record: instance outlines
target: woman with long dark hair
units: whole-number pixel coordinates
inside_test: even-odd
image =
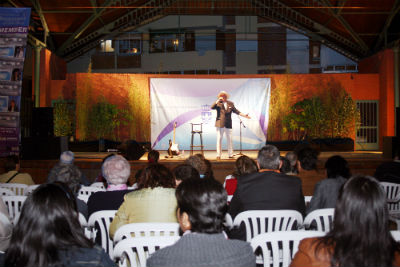
[[[335,210],[333,229],[325,236],[320,238],[310,238],[302,240],[299,246],[299,249],[292,262],[290,267],[303,266],[344,266],[348,267],[357,266],[400,266],[400,245],[392,238],[389,227],[388,212],[386,201],[386,195],[380,186],[378,181],[372,177],[368,176],[358,176],[348,180],[340,191]]]
[[[86,238],[80,225],[78,218],[78,214],[74,195],[67,186],[61,183],[49,183],[40,186],[28,197],[23,206],[19,220],[17,224],[14,228],[9,247],[5,254],[4,266],[105,266],[117,266],[100,247],[94,246],[92,242]]]

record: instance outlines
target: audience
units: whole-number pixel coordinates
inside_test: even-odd
[[[56,164],[50,171],[47,179],[47,183],[61,182],[67,185],[73,193],[75,197],[76,202],[78,211],[84,215],[87,220],[88,218],[88,208],[85,202],[77,198],[78,193],[81,186],[80,182],[81,180],[81,173],[79,169],[75,165],[71,164]]]
[[[292,170],[291,167],[290,162],[286,157],[280,156],[280,159],[281,163],[282,163],[280,168],[280,172],[285,174],[290,175]]]
[[[95,180],[95,182],[102,182],[105,188],[107,188],[108,184],[107,186],[107,181],[105,177],[103,176],[103,172],[101,169],[98,175]],[[117,154],[109,154],[103,158],[102,161],[102,166],[106,160],[111,157]]]
[[[102,166],[102,175],[106,180],[108,185],[105,192],[95,192],[90,196],[87,204],[89,217],[92,214],[97,211],[104,210],[117,210],[121,205],[124,200],[125,194],[133,190],[128,190],[127,182],[131,172],[131,167],[128,161],[123,157],[119,155],[113,155],[105,160]]]
[[[246,267],[255,266],[255,258],[251,246],[247,243],[243,241],[227,239],[223,232],[223,224],[227,209],[227,195],[221,184],[212,179],[189,179],[182,182],[178,187],[176,191],[176,197],[178,205],[177,215],[181,230],[185,233],[174,245],[158,250],[147,259],[147,266],[151,267],[160,266],[171,266],[194,267],[202,266],[206,267],[223,266],[229,267],[234,266],[238,267],[241,266]]]
[[[248,210],[272,210],[285,209],[298,210],[304,217],[305,211],[305,203],[302,191],[302,183],[300,179],[296,177],[287,175],[280,173],[279,169],[281,165],[279,149],[272,145],[266,145],[258,152],[257,163],[259,170],[258,172],[242,176],[238,181],[237,188],[229,206],[229,212],[233,219],[241,212]],[[245,240],[246,237],[244,225],[237,229],[233,229],[230,233],[230,237]]]
[[[256,162],[252,159],[247,156],[243,155],[238,158],[235,163],[235,167],[236,169],[234,173],[226,177],[224,185],[225,185],[225,189],[227,192],[228,196],[232,196],[236,190],[237,184],[237,179],[241,176],[248,174],[257,172],[258,170]]]
[[[160,154],[157,150],[150,150],[148,153],[147,157],[148,161],[148,164],[158,163]],[[129,183],[130,184],[134,187],[135,187],[138,185],[136,184],[139,178],[140,177],[143,170],[144,169],[141,169],[137,171],[135,175],[135,181],[130,180]]]
[[[161,164],[151,164],[143,170],[142,174],[138,182],[138,189],[125,195],[124,201],[118,210],[110,226],[110,236],[113,237],[116,230],[123,225],[131,223],[144,222],[177,222],[176,213],[175,184],[175,180],[170,170]]]
[[[344,266],[348,267],[355,266],[400,266],[400,249],[399,244],[392,237],[389,227],[389,218],[386,200],[386,195],[380,186],[378,181],[372,177],[366,176],[360,176],[349,179],[344,185],[339,193],[339,197],[336,206],[333,224],[333,228],[326,236],[318,238],[308,238],[301,241],[299,249],[290,265],[291,267],[316,266]]]
[[[312,195],[316,183],[326,177],[324,173],[317,170],[317,165],[319,152],[308,146],[301,148],[297,153],[298,160],[297,162],[298,174],[296,174],[302,181],[305,195]]]
[[[87,186],[88,186],[91,184],[84,174],[82,173],[76,165],[74,165],[74,153],[71,151],[65,151],[61,153],[60,157],[60,161],[51,169],[49,173],[49,177],[54,175],[53,171],[54,172],[58,170],[64,166],[72,166],[79,171],[80,174],[79,179],[80,184]]]
[[[180,164],[173,169],[173,174],[175,179],[176,187],[183,181],[189,179],[200,179],[200,176],[198,172],[195,168],[188,164]]]
[[[376,170],[374,176],[377,179],[381,182],[397,183],[400,184],[400,153],[397,149],[393,158],[393,161],[385,162],[379,165]]]
[[[204,156],[201,154],[196,154],[191,156],[185,160],[185,163],[190,165],[194,167],[199,172],[200,176],[200,178],[207,178],[214,179],[212,168],[210,161],[206,160]]]
[[[92,242],[86,238],[80,225],[73,192],[66,186],[61,183],[49,183],[40,186],[28,197],[23,206],[19,220],[15,227],[11,238],[10,245],[4,256],[4,266],[94,266],[117,266],[109,257],[101,247],[94,246]]]
[[[298,174],[297,163],[297,154],[293,151],[289,151],[285,156],[285,158],[289,160],[291,168],[291,171],[286,175],[296,175]]]
[[[29,185],[33,185],[35,184],[30,174],[26,173],[23,173],[19,172],[20,168],[20,162],[18,156],[14,155],[9,155],[11,156],[7,156],[5,163],[5,173],[0,175],[0,183],[17,183]]]
[[[327,178],[319,182],[315,186],[314,193],[307,209],[307,213],[317,209],[330,208],[334,208],[338,197],[339,190],[351,175],[348,163],[343,157],[337,155],[331,157],[326,161],[325,166]]]
[[[4,202],[0,196],[0,251],[4,252],[8,248],[11,237],[12,232],[13,230],[13,226],[9,215],[8,210]]]

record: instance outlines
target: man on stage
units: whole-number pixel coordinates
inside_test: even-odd
[[[221,147],[224,131],[227,139],[228,150],[228,154],[229,158],[233,158],[232,131],[232,119],[231,117],[232,111],[240,116],[250,119],[250,115],[249,117],[248,114],[244,114],[239,111],[235,107],[233,102],[226,100],[229,98],[229,94],[225,91],[221,91],[218,95],[218,99],[211,107],[211,109],[216,109],[217,113],[216,121],[215,125],[217,130],[217,143],[216,147],[217,151],[217,161],[221,158],[222,151]]]

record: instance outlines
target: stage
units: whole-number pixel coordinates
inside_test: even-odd
[[[318,172],[318,176],[310,180],[302,181],[303,185],[303,191],[304,195],[312,195],[314,187],[317,182],[325,177],[324,163],[331,155],[341,155],[349,162],[349,166],[353,174],[360,174],[373,175],[377,166],[381,163],[391,159],[384,159],[381,151],[365,151],[343,152],[336,152],[321,152],[319,158],[317,166]],[[90,181],[94,181],[101,169],[102,159],[110,153],[106,152],[75,152],[75,163]],[[222,183],[227,175],[231,174],[235,169],[235,161],[240,155],[235,156],[234,159],[229,159],[225,150],[221,160],[216,160],[216,151],[204,151],[204,155],[211,162],[215,178]],[[21,171],[30,173],[36,183],[41,183],[45,182],[49,171],[59,160],[21,160]],[[186,151],[181,155],[170,158],[166,158],[168,152],[164,151],[160,151],[160,163],[165,164],[168,168],[172,169],[176,166],[183,163],[185,159],[190,156],[190,151]],[[132,172],[130,180],[131,183],[135,182],[134,177],[135,173],[147,165],[147,152],[138,161],[130,161],[132,168]],[[241,152],[255,160],[257,156],[257,151],[253,150],[246,150]],[[281,151],[281,155],[285,155],[288,151]]]

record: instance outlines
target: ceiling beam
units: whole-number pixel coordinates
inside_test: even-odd
[[[341,11],[346,2],[346,0],[342,0],[339,5],[338,7],[339,9],[335,12],[332,8],[334,7],[329,0],[318,0],[320,1],[327,7],[329,7],[328,10],[343,26],[352,37],[360,46],[362,49],[363,54],[367,53],[369,49],[365,42],[363,41],[353,29],[350,25],[340,14]]]
[[[69,61],[77,57],[94,48],[103,40],[110,39],[117,35],[129,30],[131,30],[159,19],[165,16],[165,8],[170,6],[177,0],[151,0],[146,2],[143,6],[138,7],[113,21],[103,26],[103,27],[72,43],[63,51],[63,56]],[[160,3],[159,5],[155,5],[155,2]]]
[[[39,0],[30,0],[33,6],[39,17],[44,30],[44,37],[43,35],[44,43],[47,44],[48,44],[48,48],[51,50],[54,50],[55,48],[54,43],[50,35],[50,31],[47,24],[46,20],[43,14],[41,6],[39,2]]]
[[[387,33],[387,31],[390,26],[393,19],[400,11],[400,0],[396,0],[391,10],[390,14],[386,20],[385,24],[380,33],[377,39],[374,47],[374,51],[376,52],[381,44],[383,39]]]
[[[116,0],[106,0],[99,10],[95,7],[97,6],[93,6],[94,10],[92,15],[82,24],[81,25],[69,38],[58,48],[56,53],[59,55],[63,55],[64,54],[64,50],[74,42],[97,18],[99,18],[109,5],[115,4]],[[92,5],[95,4],[95,1],[91,0]]]
[[[361,51],[359,44],[352,41],[316,22],[307,17],[294,9],[291,8],[280,1],[276,0],[256,0],[255,3],[257,4],[256,11],[257,15],[266,17],[273,20],[277,23],[308,36],[313,40],[322,42],[325,45],[352,59],[357,61],[361,55],[356,55],[356,51]],[[335,43],[331,41],[335,39]]]

